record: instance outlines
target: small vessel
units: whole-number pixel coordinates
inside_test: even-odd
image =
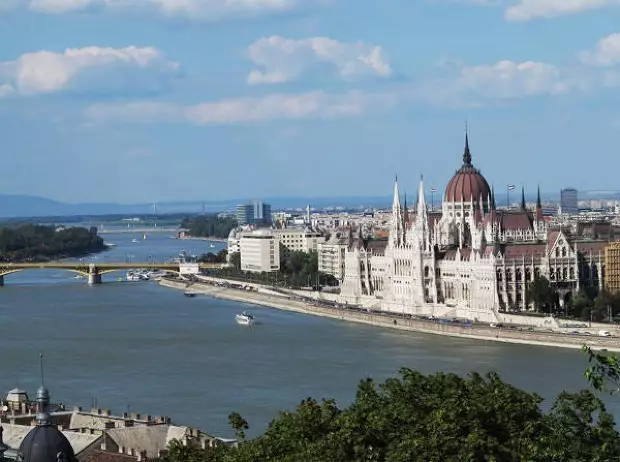
[[[133,238],[131,242],[133,243],[137,243],[138,241],[138,240],[134,238],[134,240]]]
[[[215,248],[216,247],[215,244],[211,243],[210,246],[210,248]]]
[[[79,274],[75,276],[74,275],[74,279],[83,279],[84,277],[84,275]]]
[[[244,311],[243,313],[239,314],[237,314],[235,318],[237,323],[243,325],[253,325],[255,322],[254,317],[250,314],[249,314]]]
[[[194,292],[190,290],[186,291],[185,290],[184,295],[187,297],[195,297],[197,295],[196,292]]]
[[[146,240],[147,239],[147,235],[145,234],[143,234],[143,240]]]
[[[113,243],[105,243],[103,244],[107,247],[116,247],[117,244]]]
[[[126,281],[139,281],[143,280],[143,279],[140,274],[139,274],[132,272],[127,272],[126,275]]]

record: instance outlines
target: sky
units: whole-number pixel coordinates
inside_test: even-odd
[[[29,194],[69,202],[138,202],[298,196],[390,196],[395,174],[403,191],[415,192],[421,174],[427,187],[441,191],[461,164],[466,122],[474,164],[497,190],[513,183],[533,193],[539,185],[543,193],[557,193],[562,186],[585,190],[616,190],[620,157],[617,142],[620,123],[620,0],[0,0],[0,190],[0,194]]]

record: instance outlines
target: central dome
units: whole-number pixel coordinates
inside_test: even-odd
[[[482,174],[472,164],[468,138],[466,133],[465,147],[462,167],[457,171],[448,184],[445,191],[444,201],[449,202],[461,202],[478,201],[481,197],[485,204],[491,195],[491,189],[488,183]]]
[[[19,450],[24,462],[72,462],[76,460],[73,449],[70,443],[60,430],[51,425],[38,425],[29,432],[21,443]]]

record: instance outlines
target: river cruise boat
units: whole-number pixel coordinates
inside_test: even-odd
[[[235,318],[237,323],[241,325],[253,325],[255,322],[254,317],[250,314],[249,314],[244,311],[243,313],[239,314],[237,314]]]

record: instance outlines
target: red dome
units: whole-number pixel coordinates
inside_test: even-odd
[[[477,201],[481,198],[486,203],[491,195],[491,189],[488,183],[479,170],[475,169],[471,162],[471,155],[468,142],[468,137],[466,134],[466,141],[462,167],[457,171],[448,184],[445,191],[444,200],[448,202],[469,202],[470,200]]]

